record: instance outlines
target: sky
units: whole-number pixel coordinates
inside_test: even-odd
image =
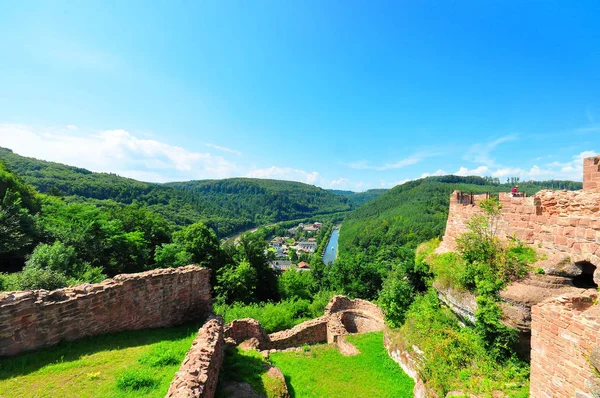
[[[360,191],[373,188],[390,188],[406,181],[432,175],[452,174],[535,179],[582,179],[582,159],[600,152],[600,3],[596,1],[491,1],[335,1],[331,0],[275,1],[16,1],[0,0],[0,145],[23,155],[154,182],[233,177],[238,176],[295,180],[327,188]]]

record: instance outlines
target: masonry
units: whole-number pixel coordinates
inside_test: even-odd
[[[590,289],[583,293],[566,295],[550,299],[532,308],[531,389],[531,397],[564,397],[593,398],[600,396],[600,349],[600,307],[598,303],[598,291]]]
[[[185,267],[153,270],[141,273],[118,275],[99,284],[87,284],[51,291],[42,290],[0,293],[0,356],[14,355],[26,351],[53,345],[63,340],[72,340],[112,332],[171,326],[203,317],[212,311],[210,287],[210,270],[191,265]]]
[[[546,275],[532,276],[508,286],[500,295],[508,304],[516,302],[520,307],[531,306],[531,369],[530,392],[532,397],[556,398],[561,397],[593,398],[600,397],[600,299],[596,286],[600,284],[600,156],[584,159],[583,191],[558,191],[542,190],[530,198],[512,197],[506,193],[501,193],[499,197],[503,209],[498,224],[498,235],[503,238],[515,237],[529,244],[548,257],[535,264],[544,270]],[[452,195],[445,235],[437,253],[456,250],[456,238],[467,231],[467,221],[474,215],[483,213],[477,203],[487,195],[466,195],[456,190]],[[578,285],[580,275],[589,277],[584,285]],[[520,296],[512,293],[521,289],[521,303],[513,299]],[[580,288],[595,287],[592,289],[576,289],[573,285]],[[563,283],[572,286],[559,288]]]
[[[584,160],[584,189],[580,191],[559,191],[543,190],[529,198],[512,197],[507,193],[501,193],[499,198],[503,208],[498,227],[498,234],[502,237],[514,237],[542,249],[547,255],[555,257],[558,262],[565,260],[582,267],[587,263],[596,267],[600,266],[600,170],[600,156]],[[465,195],[456,190],[451,197],[449,213],[444,239],[437,252],[454,251],[456,248],[456,238],[467,231],[466,223],[474,214],[482,214],[477,203],[487,195],[474,195],[465,202]],[[600,281],[600,267],[594,276],[595,281]]]

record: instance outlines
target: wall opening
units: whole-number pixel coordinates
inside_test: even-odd
[[[573,286],[580,288],[598,288],[598,284],[594,280],[594,274],[596,267],[591,263],[587,261],[581,261],[574,264],[582,271],[581,274],[573,278]]]

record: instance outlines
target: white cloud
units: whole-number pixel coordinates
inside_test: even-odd
[[[458,171],[454,173],[454,175],[461,176],[482,176],[488,174],[489,170],[487,166],[480,166],[472,170],[471,168],[471,170],[465,167],[460,167]]]
[[[245,177],[286,180],[301,181],[310,184],[314,184],[317,180],[319,176],[319,173],[315,171],[309,172],[303,170],[286,167],[281,167],[274,166],[264,169],[256,169],[251,171],[245,175]]]
[[[421,174],[420,178],[425,178],[431,176],[438,176],[447,175],[448,173],[441,169],[438,169],[438,170],[432,173],[426,172]]]
[[[420,151],[422,152],[417,152],[409,156],[398,161],[392,163],[388,163],[381,166],[375,166],[371,165],[365,160],[361,160],[342,164],[351,168],[361,170],[373,170],[382,171],[398,169],[408,166],[416,164],[427,158],[439,155],[441,153],[437,151]]]
[[[490,142],[484,143],[480,143],[472,145],[465,154],[464,159],[470,161],[481,164],[491,167],[496,166],[495,159],[491,156],[491,152],[498,146],[503,143],[513,141],[517,139],[517,135],[513,134],[511,135],[505,136]]]
[[[7,147],[22,155],[86,168],[94,171],[109,172],[131,177],[136,176],[155,182],[186,178],[225,178],[236,174],[237,166],[220,156],[216,156],[209,153],[193,152],[181,147],[150,139],[141,139],[124,130],[110,130],[97,133],[84,133],[70,128],[60,129],[36,128],[24,125],[0,124],[0,145]]]
[[[239,151],[229,148],[213,144],[209,143],[204,144],[208,147],[222,151],[235,154],[237,155],[241,155],[243,154]]]
[[[522,169],[518,168],[500,168],[491,173],[493,177],[499,177],[497,178],[512,176],[520,175],[523,171]]]
[[[336,180],[332,180],[330,183],[331,186],[336,186],[350,182],[349,181],[349,179],[345,178],[340,178]]]

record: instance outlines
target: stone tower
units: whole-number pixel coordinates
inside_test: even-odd
[[[590,191],[600,192],[600,155],[584,159],[583,174],[583,190]]]

